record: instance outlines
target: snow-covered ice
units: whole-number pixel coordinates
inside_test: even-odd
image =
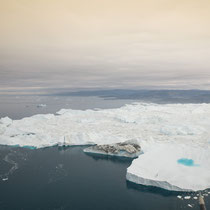
[[[181,191],[192,191],[203,190],[210,187],[210,150],[202,147],[198,148],[194,146],[188,146],[171,142],[172,143],[158,144],[154,143],[154,145],[146,152],[136,160],[133,161],[132,165],[128,168],[127,173],[127,179],[134,182],[145,185],[151,185],[164,188],[168,190]],[[194,160],[196,164],[191,166],[183,165],[178,162],[178,160],[183,157],[188,158]]]
[[[161,187],[170,190],[174,190],[195,191],[210,188],[210,104],[167,104],[163,105],[140,103],[134,103],[117,109],[93,110],[71,110],[61,109],[56,115],[52,114],[41,114],[19,120],[13,120],[7,117],[0,119],[0,144],[5,145],[15,145],[39,148],[56,145],[78,145],[113,144],[133,139],[137,140],[143,151],[143,154],[133,161],[127,172],[127,179],[136,183]],[[189,166],[181,164],[179,160],[189,160],[194,163]]]

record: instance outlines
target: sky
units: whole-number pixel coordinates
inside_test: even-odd
[[[97,0],[0,0],[0,91],[11,90],[53,88],[79,88],[106,89],[113,88],[142,89],[210,89],[210,0]]]

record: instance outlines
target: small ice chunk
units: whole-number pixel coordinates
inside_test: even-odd
[[[7,176],[6,178],[3,178],[2,181],[7,181],[8,180]]]
[[[185,196],[184,199],[189,200],[191,197],[192,196]]]
[[[188,207],[192,208],[193,206],[190,204],[188,204]]]
[[[199,198],[196,196],[194,196],[193,199],[196,200]]]
[[[45,104],[39,104],[38,103],[37,108],[42,108],[48,106]]]
[[[182,199],[182,196],[178,195],[177,198]]]

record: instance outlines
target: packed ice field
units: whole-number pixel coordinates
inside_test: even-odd
[[[132,163],[127,170],[126,178],[130,181],[140,184],[160,187],[168,190],[177,191],[197,191],[210,188],[210,104],[163,104],[133,103],[119,108],[111,109],[75,110],[67,109],[63,109],[54,114],[44,114],[36,115],[18,120],[13,120],[7,117],[0,119],[0,144],[5,145],[35,148],[47,147],[57,145],[61,146],[64,145],[93,145],[114,144],[129,141],[135,141],[140,145],[142,152]]]

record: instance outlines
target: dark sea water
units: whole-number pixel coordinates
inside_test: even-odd
[[[88,210],[168,210],[191,209],[199,209],[198,201],[193,199],[187,200],[178,199],[177,195],[186,195],[195,196],[196,193],[180,193],[167,191],[157,188],[138,185],[126,181],[126,170],[133,160],[117,158],[109,158],[102,156],[94,156],[88,155],[83,152],[84,147],[66,147],[68,148],[53,147],[41,149],[34,149],[0,146],[0,210]],[[48,96],[34,96],[12,95],[8,96],[2,95],[0,98],[0,117],[8,116],[14,119],[18,119],[40,113],[54,113],[62,108],[84,109],[91,108],[114,108],[136,101],[141,101],[141,98],[130,99],[129,97],[121,99],[118,98],[106,100],[102,97],[94,96]],[[210,209],[210,196],[205,198],[207,209]],[[48,106],[39,109],[37,105],[42,103]],[[193,207],[188,207],[190,203]]]
[[[185,209],[189,201],[184,201],[180,200],[176,197],[178,194],[156,188],[146,187],[133,184],[126,181],[126,169],[131,164],[131,160],[115,158],[107,158],[100,156],[88,156],[83,151],[84,147],[70,147],[65,149],[56,147],[34,150],[2,146],[0,147],[1,161],[1,176],[10,178],[6,181],[0,181],[0,209],[5,210],[22,210],[55,209],[84,210],[88,209],[92,210],[96,209],[105,210],[138,210],[177,209]],[[196,201],[189,203],[197,205]],[[15,166],[15,170],[9,170]]]

